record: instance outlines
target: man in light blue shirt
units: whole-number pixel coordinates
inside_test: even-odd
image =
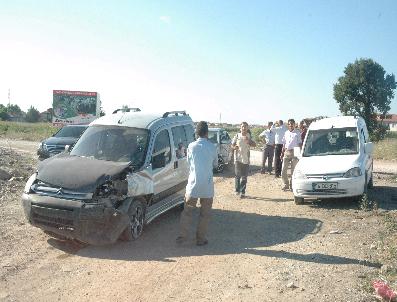
[[[176,239],[177,243],[184,243],[187,239],[192,220],[192,216],[193,210],[196,206],[198,199],[200,200],[200,214],[196,234],[196,244],[200,246],[209,243],[206,237],[212,206],[214,193],[213,174],[213,168],[217,167],[218,159],[216,148],[214,144],[208,140],[208,123],[201,121],[196,128],[196,133],[199,137],[196,141],[189,144],[187,151],[187,158],[189,166],[189,176],[186,191],[184,209],[181,215],[180,224],[180,233],[178,238]]]

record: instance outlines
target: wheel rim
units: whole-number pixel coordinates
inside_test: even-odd
[[[143,211],[141,207],[137,207],[136,212],[131,218],[130,223],[130,230],[132,235],[135,239],[139,237],[142,232],[143,228],[144,218]]]

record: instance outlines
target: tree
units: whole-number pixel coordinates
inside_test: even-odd
[[[5,120],[9,120],[9,116],[7,112],[7,107],[3,106],[5,105],[0,104],[0,120],[7,121]]]
[[[340,77],[334,87],[334,97],[339,106],[341,113],[345,115],[359,115],[365,119],[370,135],[374,135],[380,128],[376,121],[376,117],[378,113],[385,115],[390,109],[390,103],[394,96],[394,92],[396,85],[394,74],[386,74],[383,67],[371,59],[366,59],[362,58],[352,63],[348,64],[344,71],[344,76]]]
[[[40,118],[40,114],[38,110],[32,106],[28,109],[25,119],[27,122],[31,122],[33,123],[38,122]]]
[[[22,114],[22,110],[21,109],[18,105],[14,104],[11,104],[7,105],[7,113],[15,116],[20,116]]]

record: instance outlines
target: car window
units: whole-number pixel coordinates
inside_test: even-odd
[[[152,155],[153,158],[157,158],[161,157],[161,160],[164,160],[165,165],[171,161],[171,148],[169,134],[167,129],[165,129],[158,133],[155,139]]]
[[[70,155],[94,158],[100,160],[123,162],[131,162],[131,165],[136,168],[142,166],[145,159],[148,142],[148,130],[128,127],[108,126],[91,126],[85,131],[72,150]]]
[[[187,139],[187,145],[194,141],[195,141],[195,133],[194,129],[192,125],[185,125],[182,127],[184,127]]]
[[[83,133],[86,128],[87,127],[73,126],[67,126],[62,128],[53,136],[58,137],[71,137],[78,138]]]
[[[172,133],[174,142],[174,146],[177,158],[182,158],[186,156],[186,151],[188,144],[186,135],[185,130],[183,126],[177,126],[172,128]]]
[[[314,156],[335,155],[358,154],[358,134],[356,128],[334,128],[332,129],[314,130],[310,130],[307,136],[306,142],[303,154],[303,156]]]
[[[213,143],[218,143],[217,132],[218,131],[209,131],[208,135],[208,139]]]

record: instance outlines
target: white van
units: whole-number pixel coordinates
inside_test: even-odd
[[[373,160],[372,156],[373,148],[373,143],[369,142],[369,137],[366,125],[364,119],[360,117],[348,116],[339,116],[341,117],[326,118],[312,123],[309,128],[299,156],[299,161],[294,171],[293,176],[292,186],[295,202],[297,204],[302,204],[305,198],[316,199],[320,199],[350,197],[360,196],[365,193],[367,189],[373,186]]]

